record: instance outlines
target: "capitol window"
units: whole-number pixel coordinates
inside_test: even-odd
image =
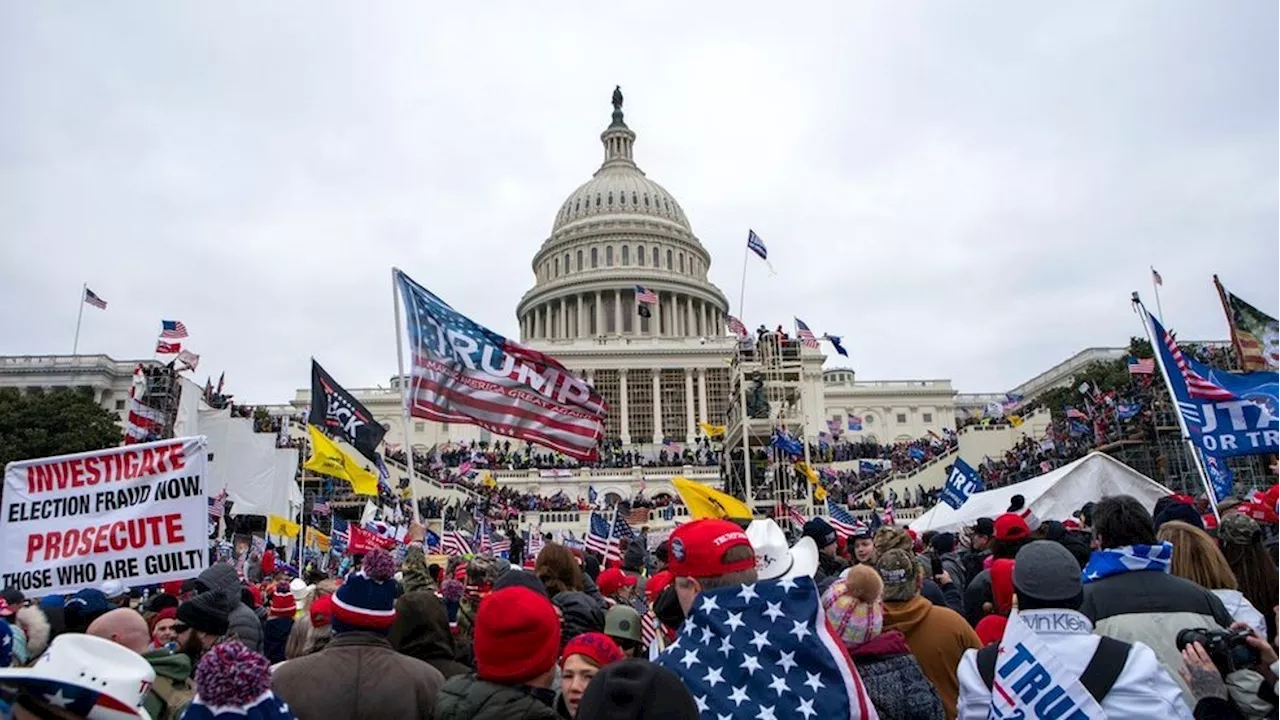
[[[660,267],[660,251],[658,247],[654,247],[652,253],[652,263],[653,267],[658,268]]]
[[[673,261],[673,252],[669,249],[666,254],[666,263],[668,270],[672,270],[674,268]]]
[[[646,262],[646,257],[644,249],[642,245],[637,246],[636,253],[639,266],[645,266]]]
[[[591,258],[590,256],[591,266],[593,269],[598,267],[598,249],[593,247],[590,252],[591,252]]]
[[[907,420],[907,415],[903,413],[898,413],[896,416],[896,422],[899,424],[906,424]]]
[[[630,250],[629,246],[623,245],[621,251],[621,260],[623,265],[625,266],[630,264]]]
[[[637,194],[633,191],[632,195],[632,199],[633,205],[638,205],[638,198]]]
[[[607,205],[611,206],[613,205],[614,197],[612,192],[611,190],[608,194],[607,199]]]
[[[613,267],[613,250],[612,246],[606,246],[605,251],[605,263],[607,267]]]
[[[650,202],[649,197],[646,192],[643,197],[644,201],[644,204],[646,208],[650,207]]]
[[[583,252],[579,249],[576,254],[576,270],[581,271],[583,267]]]
[[[679,272],[684,273],[685,271],[685,258],[682,252],[679,256]]]
[[[933,423],[933,418],[932,413],[922,413],[922,421],[925,423]]]
[[[554,261],[554,275],[558,277],[560,273],[560,261],[557,257]]]
[[[601,206],[601,195],[597,194],[595,199],[597,203],[595,203],[597,208]]]

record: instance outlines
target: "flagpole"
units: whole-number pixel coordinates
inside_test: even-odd
[[[1192,460],[1206,493],[1215,518],[1220,519],[1215,492],[1205,469],[1202,455],[1191,439],[1188,427],[1180,409],[1168,369],[1165,364],[1149,320],[1146,316],[1147,312],[1136,292],[1133,292],[1132,304],[1135,313],[1143,312],[1142,323],[1149,342],[1152,346],[1154,357],[1160,368],[1182,436],[1187,448],[1191,453]]]
[[[1157,274],[1153,266],[1149,266],[1151,271],[1151,278],[1153,290],[1157,305],[1157,314],[1161,324],[1163,325],[1164,321],[1160,297],[1159,290],[1159,284],[1156,282]]]
[[[401,396],[404,443],[406,451],[406,464],[409,476],[414,520],[416,524],[422,525],[414,464],[414,451],[411,430],[411,420],[404,364],[400,294],[397,276],[399,269],[392,267],[393,304],[397,353],[398,381]]]
[[[1246,370],[1243,351],[1238,340],[1238,335],[1235,330],[1235,323],[1225,289],[1221,283],[1218,276],[1214,273],[1213,281],[1221,302],[1227,322],[1233,348],[1235,351],[1239,368],[1242,371]]]
[[[745,325],[745,310],[744,306],[745,300],[745,283],[750,253],[750,248],[749,243],[744,249],[744,258],[742,275],[740,285],[740,300],[738,308],[739,320]]]
[[[87,282],[82,285],[82,291],[79,298],[79,306],[75,333],[73,345],[73,356],[78,354],[78,340],[80,332],[83,313],[83,309],[85,302],[85,296],[87,289]]]

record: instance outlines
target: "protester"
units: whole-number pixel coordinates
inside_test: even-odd
[[[196,578],[195,589],[200,593],[210,591],[222,594],[231,608],[228,617],[228,628],[226,633],[234,636],[252,650],[260,652],[263,648],[262,625],[254,611],[241,600],[241,585],[237,577],[234,567],[226,563],[214,563]]]
[[[645,648],[641,615],[635,608],[627,605],[616,605],[606,612],[603,632],[618,645],[626,657],[641,657]]]
[[[1225,559],[1233,574],[1243,597],[1264,614],[1267,627],[1265,636],[1273,641],[1277,638],[1276,614],[1267,610],[1280,604],[1280,575],[1277,571],[1276,562],[1263,543],[1263,533],[1257,521],[1240,513],[1224,514],[1217,532],[1217,538]]]
[[[437,669],[418,659],[397,653],[388,642],[387,635],[395,620],[395,563],[386,551],[375,549],[366,554],[360,570],[349,575],[333,597],[332,624],[334,637],[322,651],[284,662],[276,671],[272,683],[273,690],[287,702],[299,720],[320,720],[337,717],[357,719],[402,720],[431,717],[444,678]],[[359,668],[359,674],[353,678],[353,668]]]
[[[444,602],[432,592],[415,591],[400,596],[395,602],[396,616],[388,637],[391,646],[398,652],[425,662],[438,670],[445,679],[470,672],[470,668],[456,660],[457,652],[454,636],[451,631]]]
[[[84,718],[114,717],[142,716],[147,689],[153,684],[156,675],[150,664],[134,651],[104,638],[78,633],[67,633],[54,638],[49,647],[30,667],[12,667],[0,669],[0,684],[12,699],[13,716],[17,720]]]
[[[601,669],[590,682],[579,703],[576,720],[698,720],[700,716],[694,698],[676,675],[667,669],[643,660],[631,659],[613,663]]]
[[[584,633],[571,639],[565,646],[560,658],[561,674],[561,693],[557,703],[557,710],[571,718],[576,716],[581,698],[591,681],[601,668],[624,659],[624,653],[609,636],[601,633]]]
[[[97,618],[87,630],[87,634],[109,640],[137,653],[150,664],[155,674],[155,680],[146,695],[144,705],[152,720],[174,720],[180,718],[195,695],[195,688],[191,682],[192,662],[191,657],[164,647],[154,648],[146,622],[135,610],[121,608],[109,612]]]
[[[176,622],[174,626],[178,651],[187,655],[191,660],[193,667],[197,664],[201,656],[224,638],[228,633],[233,600],[221,592],[206,591],[197,594],[182,603],[176,611]]]
[[[1012,579],[1018,610],[1008,623],[1026,627],[1037,642],[1029,659],[1010,648],[1001,656],[997,645],[966,651],[958,669],[960,688],[958,714],[961,719],[986,720],[997,707],[1003,714],[1016,713],[1003,698],[994,699],[992,689],[998,670],[1003,683],[1025,662],[1052,662],[1060,669],[1048,680],[1067,690],[1065,698],[1089,696],[1100,705],[1107,717],[1193,717],[1179,686],[1159,662],[1151,648],[1142,643],[1127,643],[1094,634],[1092,623],[1077,610],[1083,599],[1084,587],[1075,557],[1060,544],[1040,539],[1023,546],[1016,556]],[[1024,690],[1012,691],[1007,696],[1018,698],[1018,707],[1033,708],[1042,715],[1051,714],[1049,707],[1058,707],[1058,714],[1065,714],[1068,700]]]
[[[263,627],[263,636],[264,654],[271,663],[280,663],[286,659],[286,644],[294,625],[294,617],[299,609],[296,597],[288,585],[281,583],[276,587],[268,609],[268,617]]]
[[[177,605],[166,607],[153,615],[149,622],[153,648],[161,648],[173,644],[175,648],[177,635],[175,630]]]
[[[1219,598],[1234,621],[1246,624],[1263,637],[1267,637],[1267,626],[1264,616],[1239,591],[1236,579],[1217,543],[1203,530],[1191,524],[1176,520],[1170,520],[1159,525],[1156,540],[1173,545],[1171,574],[1191,581],[1204,588],[1211,590]]]
[[[822,577],[839,575],[848,566],[847,562],[837,555],[837,533],[827,521],[819,517],[814,517],[805,522],[803,529],[803,536],[812,539],[819,551],[819,571]]]
[[[990,566],[982,570],[970,580],[964,594],[963,605],[966,617],[971,624],[976,626],[986,615],[992,614],[1007,617],[1011,609],[1013,594],[1011,578],[1016,554],[1031,538],[1031,531],[1024,517],[1014,513],[1003,513],[993,522],[991,540],[988,546]]]

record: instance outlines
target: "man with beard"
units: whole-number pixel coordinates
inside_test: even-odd
[[[803,536],[812,538],[819,549],[819,572],[818,581],[821,585],[821,579],[838,575],[849,566],[844,560],[837,555],[838,548],[836,532],[832,526],[820,517],[813,517],[805,523],[803,529]]]
[[[205,591],[180,604],[176,613],[176,622],[173,627],[177,635],[178,651],[190,657],[193,667],[197,666],[201,657],[213,647],[223,640],[228,631],[230,615],[233,609],[225,596],[218,591]]]

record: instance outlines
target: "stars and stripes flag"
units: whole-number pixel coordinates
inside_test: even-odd
[[[605,403],[597,391],[555,359],[518,344],[470,320],[397,269],[393,274],[406,314],[406,333],[412,361],[412,392],[409,412],[415,417],[442,422],[476,425],[495,433],[532,442],[584,462],[598,458],[598,446],[604,432]]]
[[[814,334],[808,326],[799,318],[795,318],[797,333],[797,337],[800,339],[803,346],[814,349],[818,349],[820,345]]]
[[[1155,364],[1154,358],[1138,358],[1130,357],[1127,361],[1128,372],[1133,375],[1149,375],[1154,374]]]
[[[180,321],[163,320],[162,318],[160,337],[171,339],[180,339],[188,337],[188,332],[186,326]]]
[[[91,305],[99,309],[105,310],[107,307],[107,302],[100,297],[91,290],[86,287],[84,289],[83,302]]]
[[[615,511],[611,526],[604,513],[592,511],[590,517],[588,533],[585,540],[586,548],[602,555],[606,562],[613,560],[621,560],[619,541],[622,537],[632,538],[635,534],[624,517]]]
[[[445,555],[460,556],[472,554],[472,546],[467,534],[458,530],[456,523],[450,522],[445,524],[441,541],[441,550]]]
[[[675,673],[692,695],[702,718],[770,718],[774,720],[857,719],[878,717],[854,664],[830,628],[813,579],[805,577],[718,588],[700,593],[682,626],[680,636],[654,661]]]
[[[182,350],[181,343],[174,342],[170,342],[163,340],[157,340],[155,351],[156,354],[179,354]]]
[[[883,525],[891,525],[895,524],[896,519],[895,517],[894,498],[891,496],[886,498],[884,510],[881,518]]]
[[[658,638],[659,626],[659,622],[651,609],[641,615],[642,633],[642,642],[645,647],[651,647]]]
[[[731,315],[727,315],[725,320],[728,330],[740,339],[747,339],[749,336],[748,330],[741,320]]]
[[[324,500],[315,500],[312,507],[313,514],[322,516],[330,514],[331,509],[329,503]]]
[[[491,530],[489,540],[489,546],[490,552],[495,555],[505,555],[510,553],[511,543],[507,536],[495,530]]]
[[[747,246],[749,250],[757,255],[763,260],[768,260],[768,251],[766,245],[757,234],[753,230],[749,229],[748,241]]]
[[[222,518],[225,513],[225,502],[228,493],[224,490],[219,492],[215,497],[208,498],[208,515],[212,518]]]
[[[829,497],[827,501],[828,517],[828,522],[840,535],[847,538],[867,531],[867,526],[846,509],[842,507]]]
[[[1152,317],[1153,326],[1158,329],[1158,341],[1163,343],[1175,361],[1176,369],[1182,377],[1186,385],[1189,396],[1196,399],[1214,401],[1230,401],[1236,399],[1235,394],[1194,372],[1187,362],[1173,334],[1161,326],[1159,322]],[[1166,368],[1169,373],[1173,369]]]
[[[640,285],[635,285],[635,296],[636,302],[643,304],[658,304],[658,297],[655,292]]]
[[[1158,271],[1152,266],[1151,269],[1152,277],[1153,281],[1156,286],[1162,286],[1163,282],[1162,277]]]
[[[526,544],[526,555],[530,558],[535,559],[542,549],[544,544],[540,523],[528,531],[528,536]]]

